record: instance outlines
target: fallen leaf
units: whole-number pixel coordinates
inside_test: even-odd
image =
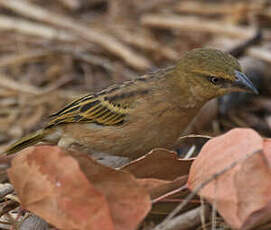
[[[172,181],[163,180],[152,178],[141,179],[137,179],[137,182],[149,192],[152,199],[154,199],[158,198],[158,197],[170,192],[185,185],[187,181],[188,177],[186,176],[182,176]],[[179,195],[177,194],[176,194],[174,195]]]
[[[81,171],[78,163],[70,156],[57,147],[45,146],[29,147],[21,152],[12,160],[12,165],[8,172],[9,178],[15,189],[23,207],[38,215],[55,226],[60,229],[86,230],[93,229],[101,229],[112,230],[114,229],[108,205],[103,194],[95,189],[89,182],[85,175]]]
[[[159,188],[164,185],[167,185],[172,182],[170,181],[164,180],[153,178],[143,178],[141,179],[137,179],[137,182],[143,187],[151,194],[152,192],[158,188]]]
[[[176,153],[172,151],[166,150],[168,149],[157,148],[140,158],[131,162],[125,166],[121,167],[122,170],[126,170],[132,174],[137,178],[154,178],[164,180],[173,180],[179,177],[184,175],[188,175],[190,168],[194,158],[188,159],[179,159]]]
[[[150,197],[147,191],[143,187],[139,185],[134,177],[130,173],[123,171],[110,168],[100,164],[93,160],[85,154],[80,153],[76,152],[69,153],[77,160],[79,164],[81,169],[84,173],[88,179],[90,183],[94,185],[97,190],[104,194],[109,205],[112,218],[116,230],[134,230],[137,226],[144,218],[148,213],[150,211],[151,205]]]
[[[259,182],[261,183],[259,188],[257,187],[254,189],[263,190],[262,192],[266,192],[265,197],[263,197],[263,207],[256,211],[251,213],[250,214],[246,219],[242,225],[241,229],[244,230],[248,230],[264,224],[270,221],[271,219],[271,205],[270,192],[268,191],[263,191],[268,189],[270,181],[269,182],[269,177],[265,177]],[[264,148],[264,156],[268,161],[267,170],[269,171],[268,174],[271,173],[269,169],[271,165],[271,139],[265,139],[263,144]],[[249,191],[245,192],[246,197],[247,196],[249,195]],[[262,175],[255,175],[256,177]],[[259,186],[256,183],[255,186]],[[255,192],[251,193],[255,195]]]
[[[189,170],[194,158],[186,159],[178,159],[176,152],[170,151],[166,149],[159,148],[153,150],[144,156],[136,160],[135,160],[124,166],[120,169],[127,171],[135,176],[137,180],[143,187],[147,189],[151,196],[152,200],[154,200],[165,195],[178,188],[186,184]],[[152,208],[151,214],[155,214],[157,220],[157,215],[163,216],[167,214],[172,211],[187,194],[187,188],[185,191],[181,191],[167,197],[166,199],[162,198],[161,201],[156,202]]]
[[[155,215],[157,220],[157,215],[161,215],[163,217],[162,218],[169,213],[183,200],[184,200],[189,193],[189,191],[186,186],[185,186],[187,182],[188,176],[182,176],[172,181],[161,180],[152,178],[141,179],[137,179],[138,183],[139,183],[148,190],[152,199],[153,205],[152,209],[150,213],[150,214]],[[195,207],[195,204],[190,203],[190,204],[185,207],[189,209]],[[177,192],[173,192],[180,188],[184,188],[182,190]],[[196,205],[196,207],[199,203],[199,201]],[[185,211],[188,209],[184,210]]]
[[[223,135],[212,139],[205,144],[198,157],[191,166],[188,182],[188,187],[192,190],[210,178],[216,173],[226,168],[233,163],[241,159],[245,159],[246,155],[251,154],[256,151],[263,150],[262,152],[255,154],[244,160],[236,166],[215,179],[200,190],[199,195],[204,197],[210,202],[215,204],[219,212],[231,227],[249,229],[248,222],[250,226],[261,223],[261,221],[266,220],[266,215],[257,213],[261,210],[270,213],[266,207],[270,206],[271,196],[271,172],[269,159],[271,158],[270,142],[264,142],[258,133],[251,129],[242,129],[234,129]],[[262,218],[255,218],[255,212],[260,216]],[[253,221],[248,218],[254,218]]]
[[[266,223],[270,223],[271,213],[271,202],[269,202],[265,207],[250,214],[250,216],[245,220],[240,229],[245,230],[256,229],[260,229],[259,226],[263,225]],[[270,227],[268,228],[263,228],[266,229],[270,229]]]
[[[12,166],[8,173],[11,181],[24,207],[43,218],[58,228],[63,229],[74,229],[83,230],[87,229],[124,230],[134,230],[147,214],[150,210],[151,204],[149,195],[145,189],[137,183],[135,178],[127,172],[122,171],[109,168],[98,163],[85,154],[77,152],[64,152],[59,147],[45,146],[35,146],[22,151],[16,156],[12,162]]]

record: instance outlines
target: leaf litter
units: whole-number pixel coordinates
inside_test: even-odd
[[[269,43],[270,39],[270,14],[271,4],[263,1],[236,4],[226,0],[221,2],[177,1],[166,0],[158,1],[115,1],[97,0],[93,1],[73,0],[49,1],[45,4],[39,0],[33,2],[13,0],[14,1],[1,1],[0,30],[2,41],[0,45],[1,60],[0,93],[0,150],[4,150],[10,142],[42,126],[46,121],[46,117],[71,100],[87,92],[101,89],[111,84],[133,78],[155,66],[164,66],[175,61],[184,51],[201,46],[215,46],[222,49],[228,50],[254,35],[255,31],[250,15],[254,16],[264,32],[261,43],[253,47],[247,47],[241,51],[251,59],[243,65],[246,74],[256,73],[256,83],[262,94],[257,97],[240,96],[236,95],[209,103],[203,110],[190,128],[189,133],[205,135],[215,137],[237,126],[254,128],[262,136],[271,136],[270,127],[270,83],[269,64],[271,60]],[[78,154],[72,154],[50,146],[40,146],[25,150],[25,158],[13,157],[0,160],[1,171],[0,178],[2,183],[10,182],[5,171],[10,164],[17,164],[10,177],[16,193],[11,190],[6,194],[4,190],[5,186],[0,187],[0,194],[4,194],[1,201],[1,219],[0,228],[8,229],[24,222],[24,217],[31,211],[43,218],[54,226],[65,229],[73,226],[83,229],[90,225],[94,228],[105,228],[146,229],[150,226],[157,226],[178,204],[186,201],[186,205],[171,222],[171,229],[179,230],[183,223],[182,216],[193,219],[189,228],[215,229],[215,225],[210,213],[205,216],[199,210],[201,193],[210,186],[217,192],[222,190],[224,182],[225,192],[238,191],[232,196],[219,200],[219,192],[212,197],[208,194],[205,203],[212,203],[218,210],[218,224],[228,230],[232,226],[244,229],[255,229],[268,228],[270,209],[268,187],[268,169],[270,141],[258,135],[239,130],[240,134],[234,137],[228,145],[223,148],[216,145],[210,152],[214,153],[196,170],[190,169],[192,163],[198,165],[194,158],[182,161],[172,152],[160,149],[154,150],[146,156],[118,169],[109,169]],[[192,175],[199,186],[210,178],[211,182],[204,186],[192,200],[187,201]],[[206,148],[205,142],[193,139],[194,150],[190,151],[193,157]],[[256,153],[245,151],[256,140],[261,140],[263,142],[262,153]],[[242,142],[244,146],[239,151],[240,158],[234,154],[229,158],[227,147],[233,149]],[[42,152],[40,148],[45,148],[49,158],[34,156],[34,152]],[[88,216],[94,212],[98,219],[102,216],[104,222],[96,222]],[[255,140],[247,142],[243,136],[255,135]],[[184,153],[192,149],[188,146],[180,145]],[[50,204],[58,204],[60,209],[51,208]],[[217,165],[211,163],[225,161],[225,164]],[[25,201],[30,202],[31,209],[26,207]],[[65,163],[70,166],[71,172],[65,167]],[[228,180],[235,182],[227,187]],[[240,200],[237,207],[231,205]],[[236,49],[233,54],[237,55],[240,50]],[[25,170],[31,174],[18,173]],[[63,183],[52,183],[61,179]],[[20,205],[28,210],[21,211]],[[51,151],[57,156],[50,156]],[[201,221],[196,221],[200,214]],[[228,211],[227,206],[234,207]],[[52,172],[56,172],[57,179]]]

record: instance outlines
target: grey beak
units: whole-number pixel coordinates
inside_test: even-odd
[[[244,90],[245,91],[247,91],[255,94],[259,94],[258,90],[257,90],[253,84],[245,74],[239,71],[235,70],[235,74],[236,78],[235,83],[234,81],[233,86]]]

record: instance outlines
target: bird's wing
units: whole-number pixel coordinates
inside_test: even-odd
[[[138,98],[148,93],[149,91],[145,86],[145,84],[139,84],[138,83],[136,87],[135,81],[129,81],[119,85],[114,85],[96,94],[90,94],[76,100],[72,102],[62,109],[56,113],[52,115],[47,127],[50,127],[63,124],[82,122],[89,123],[95,123],[100,125],[109,126],[114,126],[123,124],[127,119],[129,112],[133,107]]]
[[[119,125],[124,122],[127,115],[129,109],[127,105],[123,104],[115,104],[111,101],[105,96],[88,95],[81,98],[71,103],[55,114],[51,115],[51,121],[49,122],[47,127],[49,127],[64,124],[82,122],[91,123],[95,123],[101,125],[110,126]]]
[[[107,126],[114,126],[123,124],[127,119],[130,112],[135,106],[135,104],[139,104],[140,99],[152,92],[155,87],[156,79],[158,80],[174,70],[175,66],[144,75],[137,79],[131,80],[118,85],[113,85],[96,94],[89,94],[72,102],[58,112],[51,115],[51,121],[48,122],[47,128],[58,125],[72,123],[84,122],[97,124]]]

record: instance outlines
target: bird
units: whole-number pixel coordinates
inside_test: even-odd
[[[62,148],[68,149],[72,146],[80,146],[89,154],[102,152],[111,155],[122,156],[134,159],[143,155],[155,148],[164,148],[173,149],[178,139],[184,132],[204,104],[213,98],[237,91],[245,91],[258,94],[257,90],[253,84],[242,71],[238,60],[229,54],[214,48],[197,48],[187,52],[173,65],[122,83],[113,85],[97,93],[91,93],[75,100],[50,116],[48,123],[45,127],[20,139],[9,147],[4,153],[9,154],[14,153],[40,142],[45,142],[56,144]]]

